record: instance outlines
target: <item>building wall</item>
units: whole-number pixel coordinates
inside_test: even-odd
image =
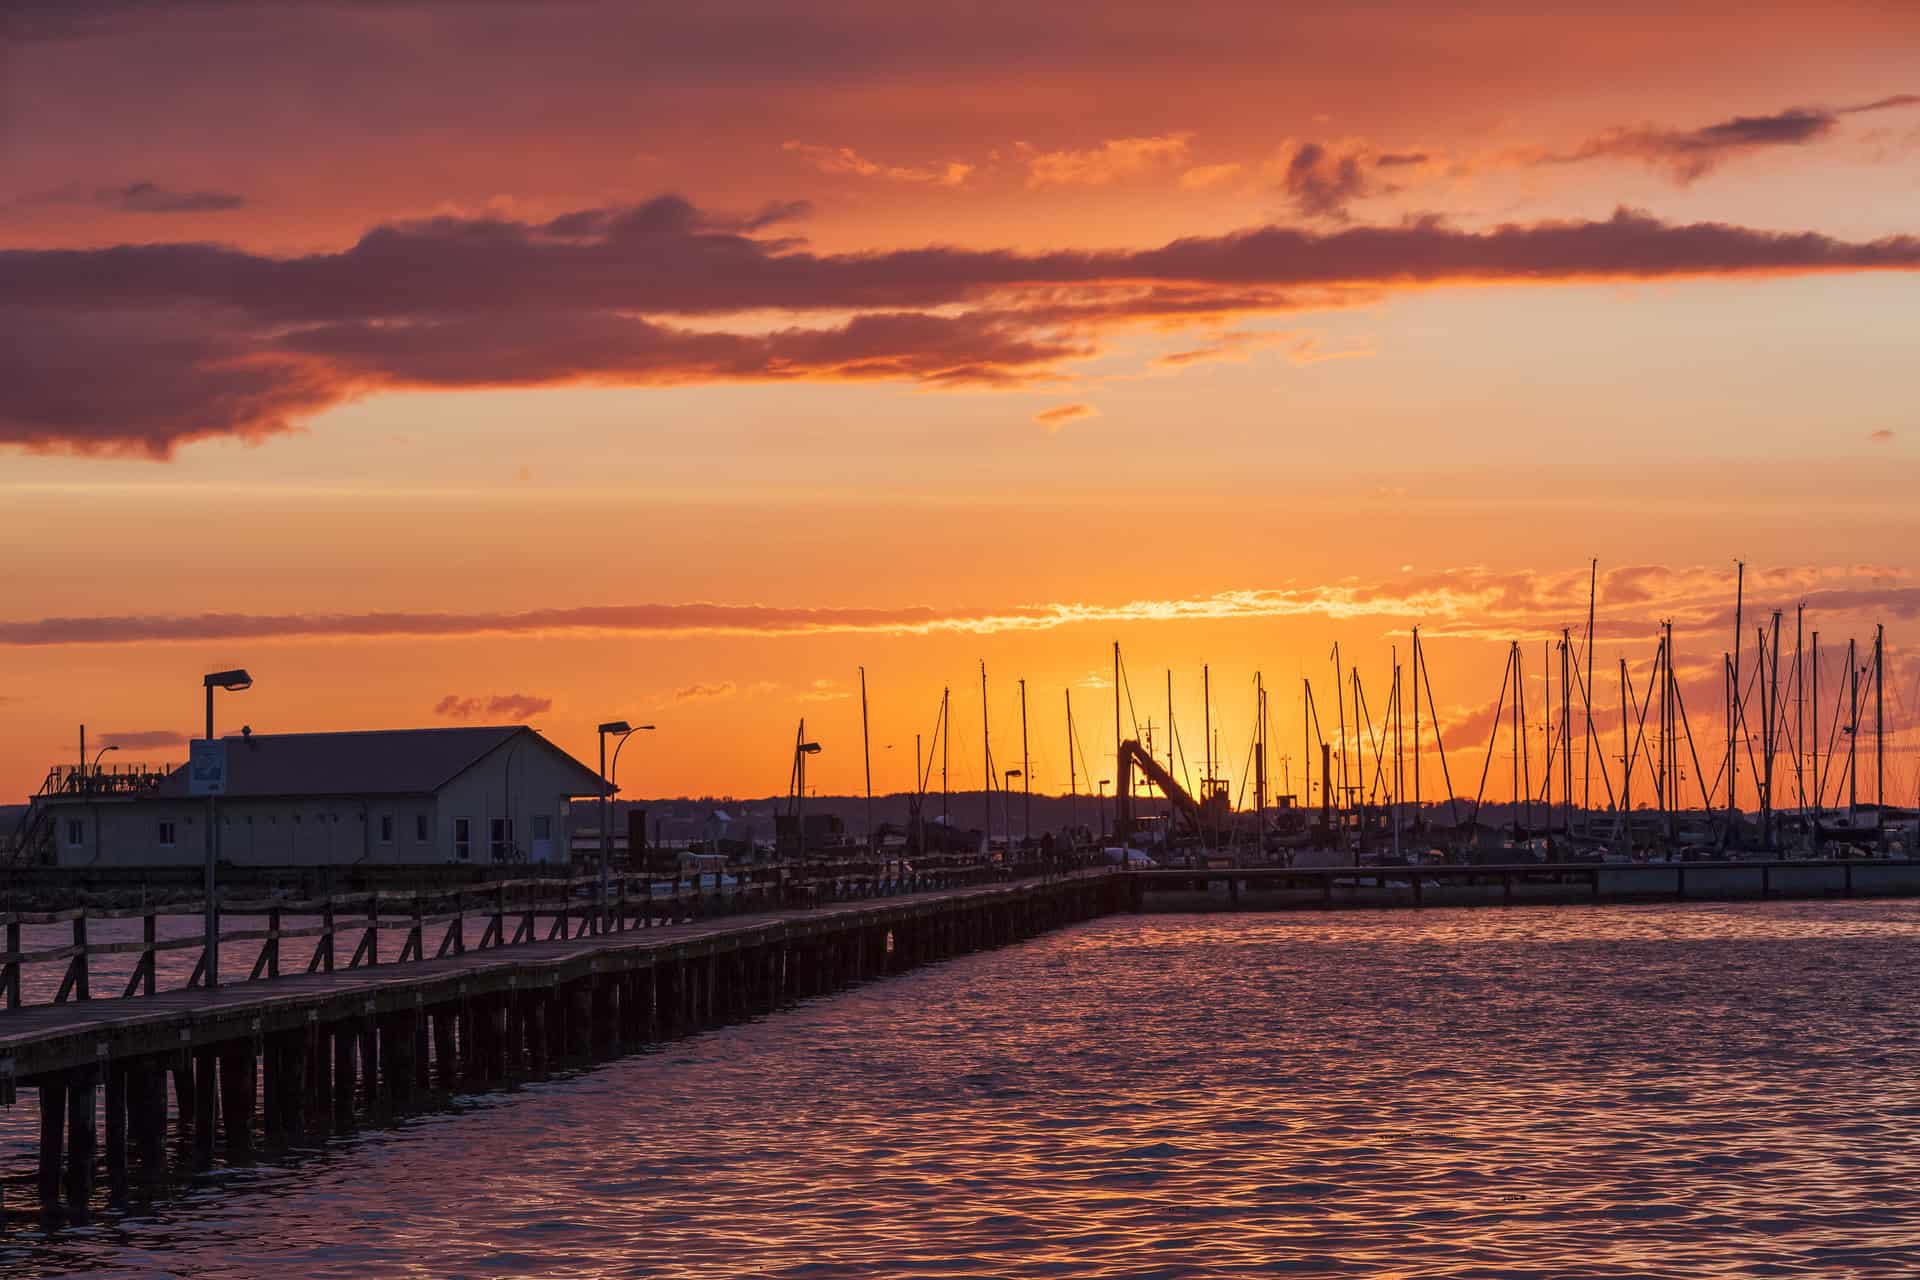
[[[218,808],[220,860],[237,865],[276,866],[564,861],[568,856],[565,828],[569,794],[592,782],[563,754],[530,734],[511,739],[430,796],[273,800],[221,799]],[[198,865],[204,861],[205,800],[75,800],[60,804],[55,827],[55,859],[60,867]],[[467,822],[464,856],[458,837],[460,820]],[[171,845],[162,842],[170,823]]]
[[[217,810],[220,860],[238,865],[314,866],[377,862],[437,862],[433,801],[429,796],[284,800],[222,799]],[[206,811],[205,801],[134,801],[63,806],[55,830],[57,864],[64,866],[154,866],[199,864],[204,860]],[[73,843],[69,825],[80,822],[81,841]],[[165,843],[165,824],[171,824],[172,844]]]
[[[502,746],[450,782],[438,794],[437,828],[441,860],[474,863],[564,861],[569,857],[565,830],[570,796],[587,783],[571,760],[538,738],[526,734]],[[468,856],[461,858],[456,843],[459,821],[468,822]],[[495,821],[505,824],[496,831]]]

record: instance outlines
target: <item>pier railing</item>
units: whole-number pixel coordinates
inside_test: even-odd
[[[377,890],[307,897],[221,898],[217,918],[222,973],[238,972],[228,948],[257,944],[245,980],[415,962],[475,951],[658,927],[717,916],[810,907],[1068,872],[1067,859],[917,868],[905,862],[868,859],[780,863],[733,868],[723,875],[609,875],[604,892],[598,874],[524,878],[418,891]],[[203,986],[207,967],[203,900],[124,907],[96,906],[0,914],[6,945],[0,956],[0,1002],[6,1010],[109,996],[126,999]],[[193,968],[165,963],[175,952],[194,954]],[[51,945],[45,935],[63,924],[72,932]],[[99,961],[134,956],[131,970]],[[130,933],[138,920],[140,936],[101,938],[103,933]],[[43,935],[29,949],[28,928]]]

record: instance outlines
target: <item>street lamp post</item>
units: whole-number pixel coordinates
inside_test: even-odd
[[[801,726],[801,740],[796,743],[795,781],[797,785],[796,800],[796,817],[799,860],[804,871],[806,851],[805,802],[806,787],[805,768],[807,758],[812,755],[819,754],[822,749],[818,741],[804,741],[804,720]],[[785,896],[784,879],[780,887],[783,903]]]
[[[219,928],[217,898],[217,795],[208,793],[206,807],[203,964],[205,971],[205,986],[209,991],[217,988],[219,981]],[[249,673],[242,668],[206,674],[203,678],[205,697],[205,739],[210,745],[215,742],[214,717],[214,693],[217,688],[237,693],[249,689],[252,683]]]
[[[100,759],[109,751],[117,751],[121,748],[116,744],[112,744],[101,747],[95,755],[89,771],[89,778],[97,778],[99,774]],[[92,786],[91,781],[83,780],[87,785]]]
[[[612,797],[616,789],[609,774],[605,743],[608,735],[618,737],[613,765],[616,772],[619,751],[627,738],[637,731],[654,729],[652,725],[633,726],[623,720],[601,723],[597,728],[599,752],[600,777],[602,786],[601,855],[599,863],[598,905],[593,933],[598,934],[605,932],[605,918],[609,894],[609,869],[612,847]]]

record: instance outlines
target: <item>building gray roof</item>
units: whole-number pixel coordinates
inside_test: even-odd
[[[270,798],[316,796],[422,795],[432,793],[519,734],[564,758],[578,770],[581,795],[598,794],[598,775],[524,725],[291,734],[258,734],[226,737],[229,776],[225,795],[238,798]],[[151,795],[156,799],[181,799],[189,795],[187,768],[176,768]]]

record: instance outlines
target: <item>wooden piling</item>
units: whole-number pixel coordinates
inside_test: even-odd
[[[98,1068],[79,1068],[70,1074],[67,1086],[67,1165],[66,1184],[67,1214],[70,1221],[83,1222],[87,1220],[93,1188],[97,1141],[95,1122]]]
[[[195,1051],[192,1066],[193,1088],[193,1151],[195,1167],[201,1169],[210,1168],[213,1158],[218,1108],[216,1101],[217,1076],[216,1071],[217,1054],[214,1046],[202,1046]]]
[[[345,1132],[351,1129],[353,1122],[356,1084],[355,1061],[355,1050],[358,1037],[357,1030],[351,1023],[336,1026],[331,1037],[332,1085],[331,1108],[331,1124],[335,1132]]]
[[[110,1204],[125,1205],[128,1189],[128,1064],[114,1061],[106,1067],[105,1098],[105,1157],[107,1166]]]
[[[253,1148],[252,1130],[255,1094],[253,1068],[254,1053],[252,1044],[245,1040],[234,1040],[222,1045],[219,1056],[220,1107],[224,1117],[224,1136],[228,1162],[243,1162],[251,1157]]]
[[[39,1080],[40,1132],[37,1185],[42,1214],[52,1219],[59,1216],[65,1129],[67,1114],[67,1079],[61,1075],[49,1075]]]

